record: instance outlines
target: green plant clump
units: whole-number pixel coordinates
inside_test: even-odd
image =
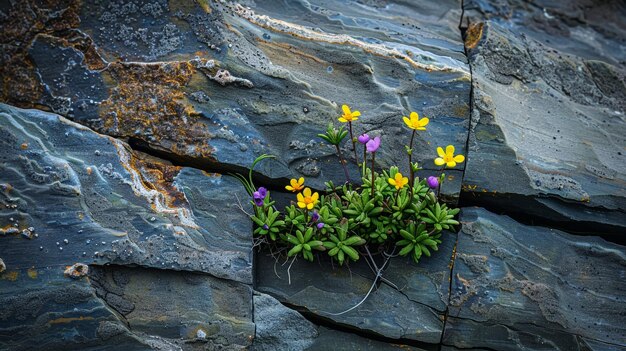
[[[324,140],[335,147],[346,178],[345,183],[337,185],[329,181],[321,195],[305,186],[304,178],[292,179],[286,189],[297,194],[295,200],[281,212],[277,210],[268,190],[263,187],[255,188],[252,179],[252,170],[257,163],[272,156],[263,155],[255,160],[247,177],[236,175],[252,198],[251,203],[255,213],[249,215],[254,223],[254,235],[258,243],[270,244],[276,251],[285,252],[288,257],[300,257],[313,262],[317,255],[328,255],[340,265],[352,261],[356,261],[366,252],[371,252],[366,247],[377,246],[404,256],[410,256],[416,263],[424,256],[429,257],[442,241],[442,232],[460,224],[454,218],[460,210],[441,203],[438,197],[445,174],[421,179],[414,174],[420,169],[417,163],[412,162],[413,141],[417,131],[425,131],[429,118],[421,118],[414,112],[403,121],[412,131],[410,145],[406,146],[410,173],[408,178],[401,174],[396,166],[377,172],[375,168],[376,153],[381,144],[380,138],[363,134],[355,138],[352,134],[352,122],[357,120],[360,115],[359,111],[351,111],[348,106],[342,105],[343,114],[338,121],[347,123],[355,159],[360,166],[360,185],[351,181],[346,166],[346,161],[341,153],[341,145],[348,133],[343,125],[338,129],[330,123],[325,133],[318,135]],[[454,147],[450,144],[444,151],[442,147],[437,148],[438,157],[434,160],[436,165],[451,168],[465,159],[462,155],[454,155]],[[362,145],[362,162],[358,162],[358,145]]]

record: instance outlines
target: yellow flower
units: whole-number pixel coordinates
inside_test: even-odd
[[[309,210],[313,209],[313,208],[319,201],[319,194],[316,192],[312,194],[311,193],[311,189],[309,188],[305,188],[303,192],[297,194],[297,203],[298,207],[302,208],[306,208]]]
[[[441,166],[445,164],[449,168],[455,167],[457,163],[460,163],[464,162],[465,158],[463,155],[454,155],[455,149],[453,145],[448,145],[445,151],[440,147],[437,148],[437,152],[440,157],[436,158],[434,162],[437,166]]]
[[[388,178],[388,181],[390,184],[395,186],[396,190],[400,190],[402,188],[407,184],[408,184],[408,179],[407,177],[403,177],[402,174],[398,172],[395,176],[395,180],[394,178]]]
[[[426,126],[429,122],[429,119],[426,117],[419,119],[419,115],[415,112],[411,112],[410,116],[410,120],[408,117],[404,116],[403,119],[406,125],[410,128],[416,130],[422,130],[422,131],[426,130]]]
[[[303,185],[304,183],[304,179],[305,178],[301,177],[297,180],[295,179],[291,179],[290,181],[290,185],[285,186],[286,190],[290,191],[295,192],[301,191],[304,187]]]
[[[359,120],[356,118],[362,114],[358,111],[356,111],[352,112],[349,107],[348,105],[342,105],[343,114],[338,120],[343,123]]]

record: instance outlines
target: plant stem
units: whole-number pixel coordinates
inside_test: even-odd
[[[353,136],[352,126],[351,122],[348,122],[349,127],[349,131],[353,147],[353,148],[355,159],[357,166],[359,163],[359,161],[357,155],[355,140]]]
[[[362,172],[362,177],[365,177],[366,161],[366,154],[367,150],[365,145],[363,145],[363,155]]]
[[[413,194],[414,174],[414,172],[412,163],[413,143],[416,132],[414,128],[412,134],[410,141],[409,150],[409,165],[410,175],[409,184],[411,192],[411,194]]]
[[[441,187],[443,182],[445,178],[446,177],[442,178],[440,176],[440,180],[437,189],[436,198],[438,202],[439,200],[440,193],[441,191]],[[440,173],[444,172],[445,166],[442,166]]]
[[[373,199],[374,195],[374,191],[375,185],[374,186],[375,176],[374,168],[375,162],[375,152],[372,152],[372,166],[371,171],[372,169],[371,186],[371,196]]]
[[[342,156],[339,145],[335,145],[338,154],[339,160],[342,165],[346,179],[346,182],[349,183],[350,181],[349,174],[345,163]]]

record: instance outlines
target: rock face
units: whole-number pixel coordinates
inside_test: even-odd
[[[251,284],[251,241],[248,235],[251,225],[244,214],[237,209],[232,196],[247,197],[235,180],[138,157],[124,143],[110,137],[99,135],[59,116],[34,110],[26,110],[0,105],[0,158],[2,162],[2,190],[0,200],[5,247],[3,255],[6,263],[17,269],[23,268],[70,265],[76,262],[128,264],[183,270],[203,271],[219,277]],[[223,188],[233,188],[235,192],[225,193]],[[16,229],[16,233],[11,235],[7,231]]]
[[[527,13],[510,22],[499,16],[510,11],[508,6],[492,7],[490,2],[467,2],[469,27],[467,32],[466,45],[472,68],[473,94],[472,128],[469,141],[469,153],[463,187],[465,198],[473,203],[500,209],[522,216],[532,216],[547,223],[555,223],[572,231],[601,232],[622,236],[626,227],[626,152],[624,148],[626,144],[626,95],[624,51],[611,49],[609,43],[624,47],[624,27],[605,25],[606,31],[600,30],[594,14],[601,11],[610,12],[611,5],[625,11],[624,3],[610,2],[589,12],[567,2],[556,8],[545,5],[543,15]],[[593,50],[577,45],[583,41],[601,47]],[[514,14],[521,12],[519,3],[512,2],[510,9]],[[486,22],[478,22],[477,11],[485,12]],[[581,39],[583,32],[601,40]],[[578,16],[590,22],[570,23]],[[556,33],[549,28],[561,28]]]
[[[265,153],[277,155],[278,161],[259,169],[261,175],[273,179],[305,175],[310,185],[321,187],[326,179],[342,180],[343,175],[333,149],[316,136],[330,120],[337,122],[341,104],[346,103],[363,112],[354,133],[368,132],[381,135],[385,141],[381,166],[407,163],[403,144],[408,144],[410,134],[402,125],[402,116],[413,110],[432,118],[430,132],[420,136],[416,142],[416,158],[431,170],[436,145],[456,144],[458,152],[464,153],[469,121],[470,75],[457,25],[461,9],[459,0],[415,7],[400,3],[385,7],[380,4],[316,4],[298,1],[286,7],[273,1],[259,1],[252,9],[233,2],[110,1],[106,2],[53,1],[44,5],[36,1],[17,2],[6,10],[10,21],[3,22],[2,29],[14,41],[6,46],[1,72],[6,81],[21,81],[17,87],[5,85],[2,92],[3,101],[23,107],[43,107],[86,125],[100,133],[130,140],[144,149],[186,164],[214,171],[237,170],[248,167],[256,156]],[[344,154],[354,159],[351,147],[344,149]]]
[[[329,262],[314,264],[304,261],[277,262],[273,257],[263,254],[257,255],[257,290],[276,296],[280,300],[318,318],[329,319],[350,329],[374,334],[390,339],[398,339],[435,344],[439,343],[444,324],[444,316],[447,306],[449,291],[450,270],[449,265],[456,241],[456,235],[450,234],[445,237],[438,253],[429,259],[425,259],[417,265],[407,258],[397,258],[391,259],[383,274],[391,283],[378,284],[368,297],[359,307],[343,313],[359,303],[368,294],[375,276],[363,257],[349,268],[332,267]],[[376,263],[381,267],[383,262]]]
[[[623,277],[626,273],[626,248],[595,237],[580,237],[545,228],[521,225],[507,217],[495,215],[482,209],[466,208],[462,213],[463,228],[459,234],[453,271],[450,303],[443,343],[460,348],[479,348],[503,350],[533,349],[586,350],[624,349],[626,310],[626,300],[622,297],[626,287]]]
[[[397,0],[304,1],[26,0],[0,5],[0,327],[0,350],[330,350],[626,350],[626,284],[626,241],[626,30],[624,1],[471,0],[405,1]],[[376,274],[363,258],[349,267],[334,267],[328,262],[277,261],[262,250],[254,257],[247,194],[229,172],[247,173],[254,158],[267,153],[278,157],[255,168],[254,181],[279,195],[288,178],[305,176],[309,186],[321,188],[325,180],[344,181],[336,151],[316,136],[330,121],[337,123],[342,103],[362,112],[353,132],[383,136],[377,158],[380,168],[395,165],[408,174],[405,148],[411,135],[400,118],[414,110],[431,119],[427,131],[416,134],[414,159],[424,168],[417,173],[422,178],[440,172],[432,161],[437,146],[454,145],[467,161],[446,173],[442,199],[463,206],[461,232],[445,234],[439,252],[417,264],[399,257],[390,258],[381,270],[383,279],[372,286]],[[341,150],[354,180],[361,156],[347,143]],[[376,265],[382,267],[386,256],[373,251]]]

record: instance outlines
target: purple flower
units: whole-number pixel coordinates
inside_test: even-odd
[[[325,225],[325,223],[321,222],[316,225],[318,229],[322,229]]]
[[[431,176],[427,178],[427,182],[428,186],[432,189],[436,189],[439,185],[439,181],[437,177]]]
[[[320,217],[318,212],[317,211],[313,211],[311,216],[311,220],[312,222],[316,222],[318,221]]]
[[[380,137],[375,137],[367,142],[366,144],[366,148],[367,152],[373,153],[377,151],[379,147],[381,142]]]
[[[263,206],[265,197],[267,196],[267,189],[263,187],[260,187],[258,190],[253,193],[253,199],[255,204],[260,207],[261,206]]]
[[[265,230],[269,230],[269,226],[266,224],[264,224],[262,228]]]
[[[370,139],[370,138],[367,133],[366,135],[365,133],[361,135],[357,138],[360,144],[366,144]]]

